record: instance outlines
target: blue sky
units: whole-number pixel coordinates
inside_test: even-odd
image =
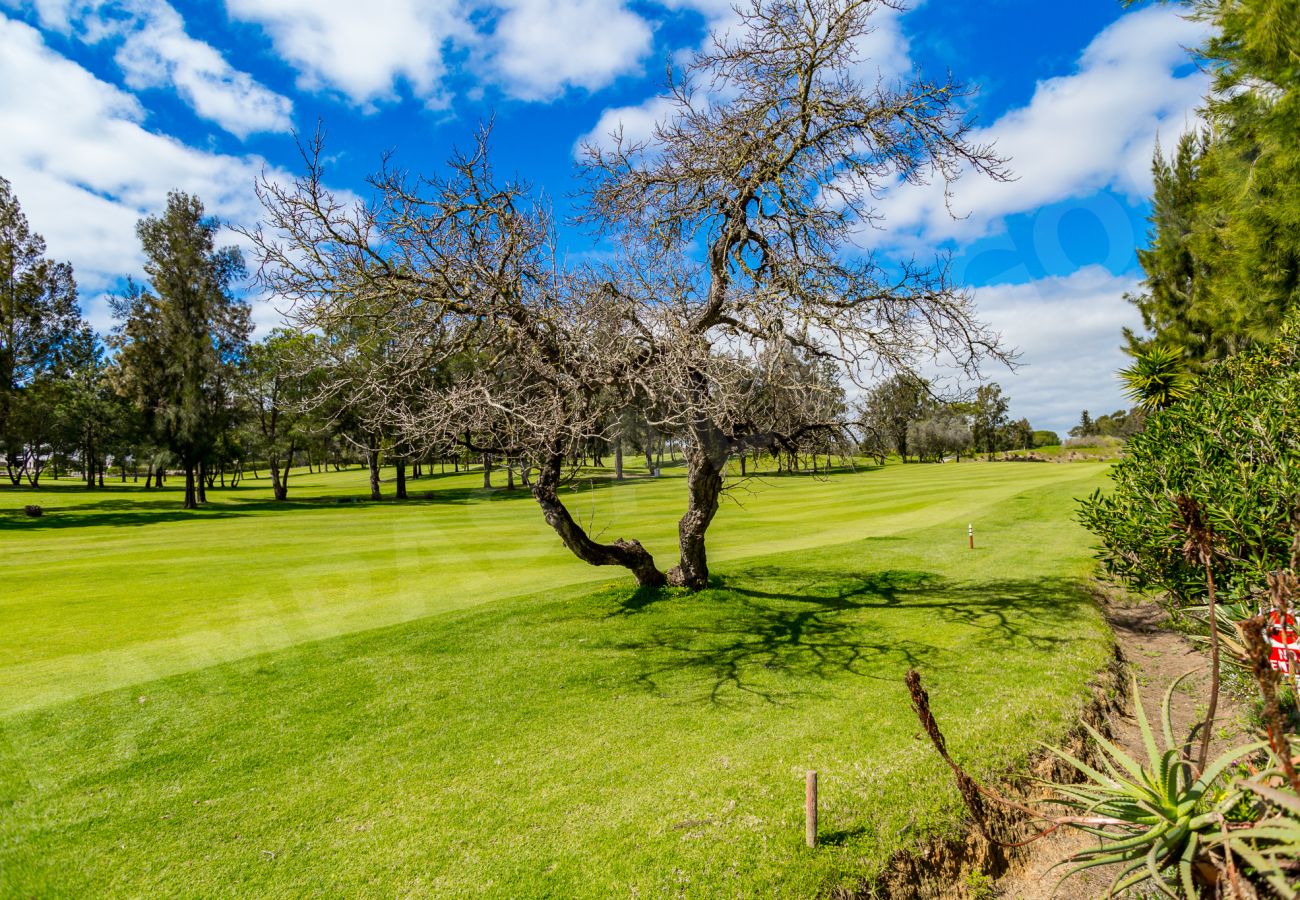
[[[0,167],[54,256],[74,263],[88,316],[100,329],[109,326],[105,296],[142,266],[133,223],[160,208],[172,187],[199,194],[217,216],[247,224],[259,216],[252,185],[260,171],[284,178],[298,167],[293,132],[327,129],[331,185],[358,193],[386,150],[409,171],[432,170],[483,121],[493,117],[497,166],[533,181],[565,212],[575,191],[574,147],[621,122],[629,132],[647,129],[662,105],[655,100],[666,62],[698,47],[709,30],[730,24],[730,0],[235,0],[189,4],[162,0],[0,0]],[[891,190],[881,200],[885,228],[862,239],[875,250],[898,256],[950,251],[958,277],[975,289],[981,313],[1023,354],[1018,372],[990,371],[1012,397],[1012,411],[1043,427],[1067,429],[1085,406],[1096,414],[1124,406],[1115,378],[1121,327],[1138,323],[1122,296],[1139,278],[1134,250],[1144,240],[1150,158],[1158,135],[1168,147],[1194,120],[1206,78],[1189,65],[1184,48],[1199,41],[1200,29],[1163,5],[1124,10],[1116,0],[1055,4],[1032,0],[926,0],[901,13],[882,9],[877,30],[861,47],[871,76],[897,77],[915,66],[939,76],[946,70],[980,88],[971,102],[982,138],[996,141],[1018,179],[1005,185],[968,177],[958,183],[951,216],[939,191],[922,187]],[[272,302],[253,297],[261,329],[278,319]],[[590,247],[587,237],[570,229],[564,237],[573,253]]]

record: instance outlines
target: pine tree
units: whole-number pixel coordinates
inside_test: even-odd
[[[248,306],[231,294],[231,284],[245,274],[242,256],[236,248],[214,246],[218,223],[205,215],[201,200],[178,191],[170,193],[162,216],[143,218],[136,227],[146,258],[145,270],[153,291],[133,285],[113,305],[119,323],[115,335],[120,373],[120,388],[142,408],[159,443],[173,452],[186,473],[185,508],[196,508],[203,498],[202,468],[211,454],[229,410],[231,373],[251,333]]]
[[[44,374],[57,374],[65,367],[69,346],[80,338],[85,328],[77,302],[77,289],[70,265],[47,260],[44,238],[32,231],[8,180],[0,177],[0,440],[19,439],[10,434],[10,418],[23,388]]]
[[[1149,246],[1138,254],[1146,276],[1144,293],[1131,296],[1156,344],[1179,353],[1196,368],[1272,338],[1287,310],[1300,301],[1300,0],[1189,0],[1191,15],[1211,23],[1214,34],[1196,56],[1215,76],[1204,106],[1205,127],[1183,137],[1170,161],[1157,151]],[[1127,332],[1128,351],[1139,357],[1152,342]]]

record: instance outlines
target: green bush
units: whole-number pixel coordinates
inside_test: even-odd
[[[1243,600],[1264,590],[1265,573],[1291,565],[1293,521],[1300,492],[1300,317],[1292,315],[1274,344],[1238,355],[1211,368],[1199,378],[1190,397],[1149,417],[1145,430],[1128,441],[1125,457],[1113,468],[1114,491],[1096,492],[1082,505],[1081,520],[1101,540],[1098,556],[1107,574],[1132,589],[1165,591],[1180,605],[1198,600],[1205,592],[1204,571],[1183,559],[1183,534],[1173,525],[1178,517],[1176,498],[1185,494],[1201,503],[1217,538],[1213,571],[1226,599]]]

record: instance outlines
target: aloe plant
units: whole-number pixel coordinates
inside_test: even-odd
[[[1220,853],[1232,852],[1216,841],[1227,813],[1240,803],[1245,789],[1235,784],[1216,785],[1232,763],[1267,746],[1262,740],[1232,749],[1198,772],[1174,738],[1169,702],[1180,678],[1166,690],[1161,711],[1161,746],[1143,707],[1134,681],[1135,715],[1141,732],[1147,760],[1139,762],[1091,726],[1083,724],[1100,750],[1097,768],[1062,750],[1049,748],[1085,777],[1081,784],[1051,784],[1063,804],[1076,812],[1070,823],[1102,839],[1099,846],[1078,852],[1060,864],[1073,866],[1062,879],[1096,866],[1119,865],[1120,869],[1110,885],[1110,895],[1146,881],[1167,897],[1199,897],[1197,885],[1206,881],[1205,872],[1215,870],[1211,854],[1218,847]]]
[[[1261,782],[1260,777],[1237,782],[1238,788],[1250,792],[1263,801],[1265,815],[1257,821],[1221,834],[1210,840],[1212,844],[1220,845],[1241,859],[1280,896],[1289,900],[1300,895],[1295,878],[1300,854],[1300,796]]]

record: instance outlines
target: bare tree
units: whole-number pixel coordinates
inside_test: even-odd
[[[568,267],[557,256],[550,212],[522,183],[494,177],[484,132],[470,152],[455,155],[445,177],[410,177],[388,166],[372,180],[373,202],[350,205],[324,187],[319,139],[305,151],[307,173],[288,187],[265,181],[259,188],[269,221],[250,235],[259,248],[262,282],[291,303],[299,326],[328,335],[364,334],[385,349],[361,370],[368,417],[416,449],[458,444],[471,452],[517,461],[546,519],[573,553],[590,564],[626,566],[643,585],[676,584],[698,590],[708,582],[705,534],[718,509],[728,456],[757,448],[797,450],[809,435],[839,433],[843,416],[842,392],[826,365],[857,379],[878,369],[904,369],[919,355],[946,356],[964,368],[998,352],[996,340],[975,319],[969,298],[950,284],[942,263],[889,265],[849,251],[855,229],[876,223],[872,197],[891,180],[954,179],[964,166],[999,176],[999,162],[989,149],[967,144],[957,85],[914,79],[897,88],[855,82],[856,47],[882,0],[755,0],[736,31],[670,81],[675,112],[647,143],[588,149],[588,220],[616,237],[624,251],[619,263],[598,269]],[[690,500],[679,524],[679,562],[666,576],[637,540],[596,541],[572,516],[559,495],[568,468],[590,448],[608,445],[627,409],[636,408],[652,431],[684,440]],[[344,340],[336,352],[343,361],[358,353]]]
[[[917,356],[941,356],[971,371],[982,357],[999,355],[997,339],[976,320],[969,296],[950,282],[944,262],[891,264],[852,250],[856,231],[881,224],[874,198],[895,182],[951,181],[967,169],[1001,179],[1003,164],[990,147],[971,144],[960,104],[967,91],[951,80],[935,82],[914,74],[897,85],[859,82],[858,45],[872,29],[872,15],[893,0],[752,0],[728,35],[718,37],[679,74],[669,72],[671,114],[644,143],[614,133],[611,147],[587,146],[585,163],[591,191],[585,220],[643,243],[643,252],[693,272],[688,289],[671,294],[663,318],[676,411],[685,428],[690,503],[679,524],[680,559],[668,580],[697,590],[708,582],[705,533],[717,512],[727,457],[757,437],[718,403],[718,345],[757,359],[779,357],[774,344],[839,362],[850,377],[909,367]],[[691,247],[703,245],[703,259],[691,259]]]

